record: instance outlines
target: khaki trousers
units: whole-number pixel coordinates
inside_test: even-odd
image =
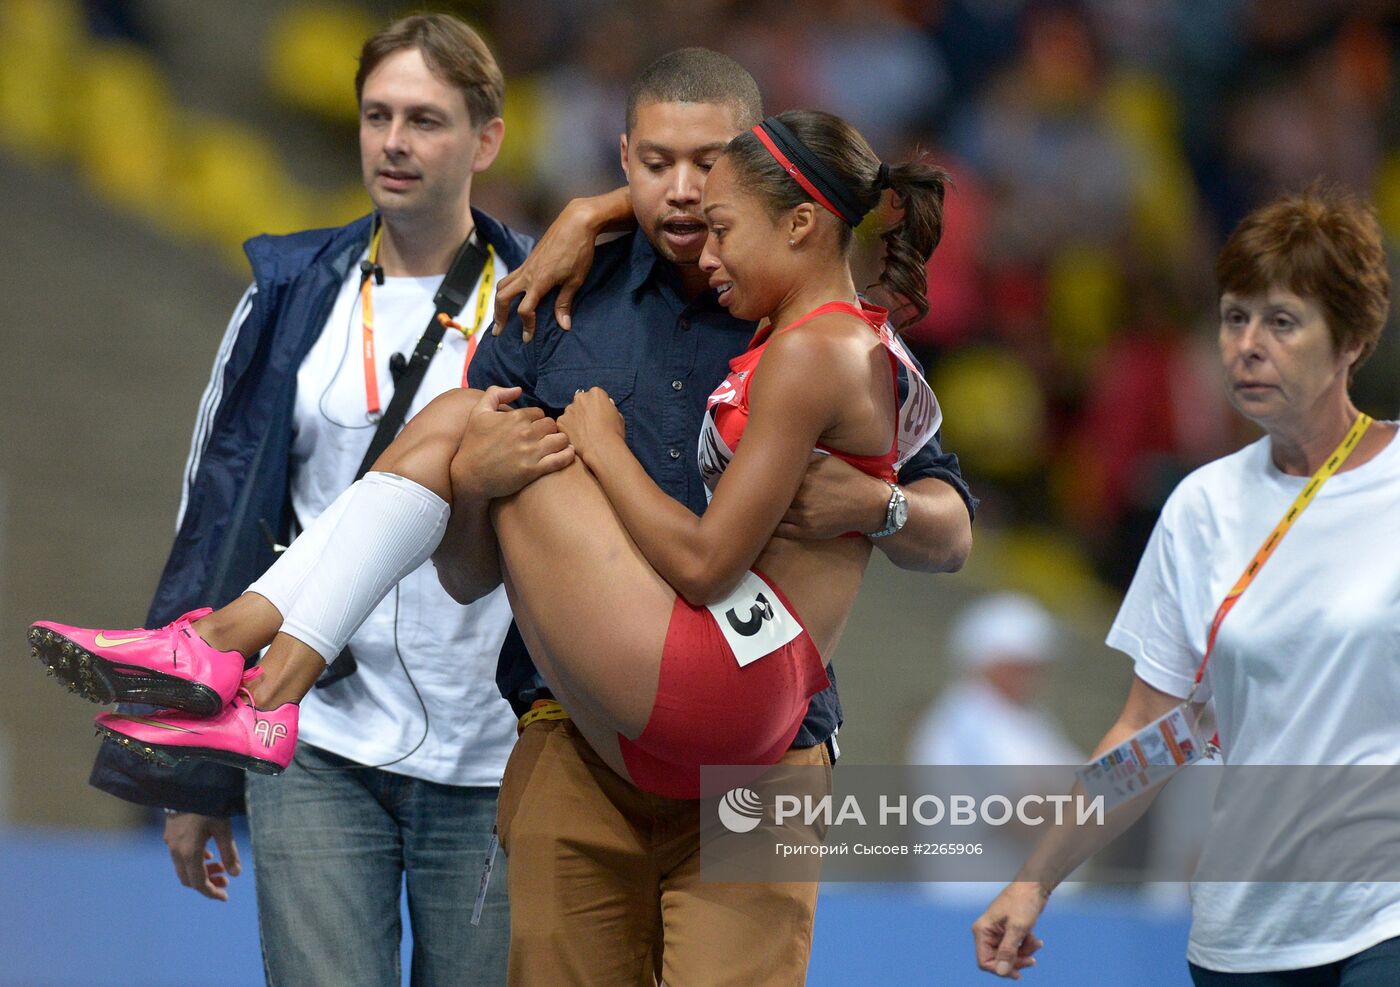
[[[501,843],[509,857],[508,886],[511,915],[509,982],[517,987],[630,987],[664,982],[669,987],[803,985],[811,947],[817,883],[719,883],[700,880],[699,801],[671,799],[644,793],[604,765],[569,720],[543,720],[527,725],[509,760],[500,791],[498,821]],[[828,764],[825,745],[787,751],[783,764]]]

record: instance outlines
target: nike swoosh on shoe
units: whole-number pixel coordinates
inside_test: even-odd
[[[195,731],[155,719],[129,714],[115,713],[108,716],[113,719],[120,719],[166,730],[187,733],[194,733]]]
[[[102,647],[118,647],[124,645],[146,640],[151,636],[149,635],[142,635],[133,637],[121,638],[109,638],[102,632],[98,632],[94,639],[97,646]]]

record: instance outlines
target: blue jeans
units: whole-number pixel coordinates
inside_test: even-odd
[[[1320,966],[1294,970],[1257,973],[1225,973],[1212,971],[1190,964],[1191,976],[1196,987],[1394,987],[1400,983],[1400,936],[1382,942],[1348,958]]]
[[[480,926],[469,924],[496,811],[497,789],[441,785],[377,769],[313,770],[351,766],[353,762],[302,743],[286,773],[278,777],[247,775],[247,798],[264,966],[269,987],[397,987],[401,982],[401,890],[405,887],[413,941],[410,983],[416,987],[504,983],[510,938],[504,854],[499,853]]]

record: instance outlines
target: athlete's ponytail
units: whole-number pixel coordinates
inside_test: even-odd
[[[891,166],[884,165],[864,137],[844,119],[819,111],[790,111],[768,119],[755,130],[738,135],[725,151],[745,187],[766,201],[774,214],[781,214],[804,202],[816,202],[839,218],[839,246],[848,250],[854,227],[879,204],[885,188],[892,189],[903,217],[881,235],[887,251],[878,284],[891,296],[889,300],[906,314],[896,322],[899,329],[922,319],[928,310],[925,266],[941,236],[944,192],[949,180],[945,171],[919,160]]]
[[[949,177],[944,170],[916,158],[889,168],[889,184],[895,195],[896,205],[904,211],[902,217],[880,235],[885,246],[884,262],[878,282],[892,298],[900,300],[911,310],[898,324],[899,328],[921,321],[930,309],[926,294],[927,263],[942,236],[944,199]]]

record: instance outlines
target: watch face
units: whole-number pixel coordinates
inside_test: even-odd
[[[896,527],[901,527],[907,522],[908,514],[908,505],[907,501],[903,496],[894,498],[891,510],[891,519]]]

